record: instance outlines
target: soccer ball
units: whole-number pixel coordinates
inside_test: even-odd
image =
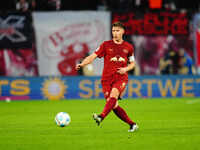
[[[70,115],[68,113],[64,112],[60,112],[56,115],[55,120],[56,124],[61,127],[65,127],[65,126],[69,125],[69,124],[71,121]]]

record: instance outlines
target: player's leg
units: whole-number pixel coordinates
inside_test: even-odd
[[[102,89],[104,94],[105,100],[106,98],[106,102],[105,106],[106,107],[107,104],[110,99],[109,97],[110,95],[111,90],[112,86],[111,88],[112,82],[111,84],[110,80],[106,81],[103,81],[102,84]],[[100,124],[103,120],[105,118],[100,115],[102,114],[99,115],[95,113],[93,115],[93,119],[96,121],[97,125],[101,125]],[[104,107],[104,111],[105,109]]]
[[[119,106],[116,106],[113,110],[113,111],[116,115],[119,119],[120,117],[120,119],[128,124],[129,124],[130,127],[129,132],[133,132],[138,129],[138,125],[130,119],[126,112],[123,108],[118,105]]]
[[[109,95],[111,96],[107,97],[106,102],[106,103],[102,112],[100,115],[94,114],[93,113],[93,117],[97,124],[99,125],[110,112],[116,105],[117,103],[117,99],[119,95],[119,93],[118,89],[114,88],[113,88],[110,93]]]
[[[111,90],[109,98],[107,98],[107,101],[101,114],[100,115],[102,118],[103,119],[108,115],[111,110],[115,107],[117,103],[117,99],[119,95],[119,93],[118,89],[114,88],[111,89],[113,90]]]
[[[131,120],[124,109],[117,104],[116,104],[113,109],[114,114],[115,113],[118,118],[120,118],[120,119],[128,124],[129,124],[130,128],[129,131],[132,132],[138,129],[138,127],[136,123]],[[115,85],[114,83],[114,87],[116,87],[119,91],[119,95],[120,95],[124,92],[126,85],[124,83],[128,84],[126,83],[128,82],[122,82],[121,81],[117,82]]]
[[[126,89],[124,89],[120,94],[118,97],[118,100],[122,100],[123,97],[125,93]]]

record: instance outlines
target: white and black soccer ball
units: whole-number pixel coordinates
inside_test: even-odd
[[[68,113],[64,112],[60,112],[56,115],[55,120],[56,124],[61,127],[64,127],[70,124],[71,120],[70,115]]]

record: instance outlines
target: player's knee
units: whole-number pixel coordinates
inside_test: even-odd
[[[111,95],[110,98],[112,97],[116,99],[118,99],[118,96],[116,95]]]
[[[107,100],[109,98],[110,94],[111,93],[107,91],[107,92],[104,93],[104,98]]]
[[[114,98],[118,99],[119,94],[119,90],[115,88],[113,88],[111,92],[110,97],[114,97]]]
[[[110,97],[106,98],[106,102],[108,102],[110,98],[108,98]]]

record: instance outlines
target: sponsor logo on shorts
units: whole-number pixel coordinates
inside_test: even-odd
[[[113,52],[113,49],[111,48],[108,50],[111,52]]]
[[[124,81],[121,86],[121,90],[122,89],[125,87],[126,83]]]

